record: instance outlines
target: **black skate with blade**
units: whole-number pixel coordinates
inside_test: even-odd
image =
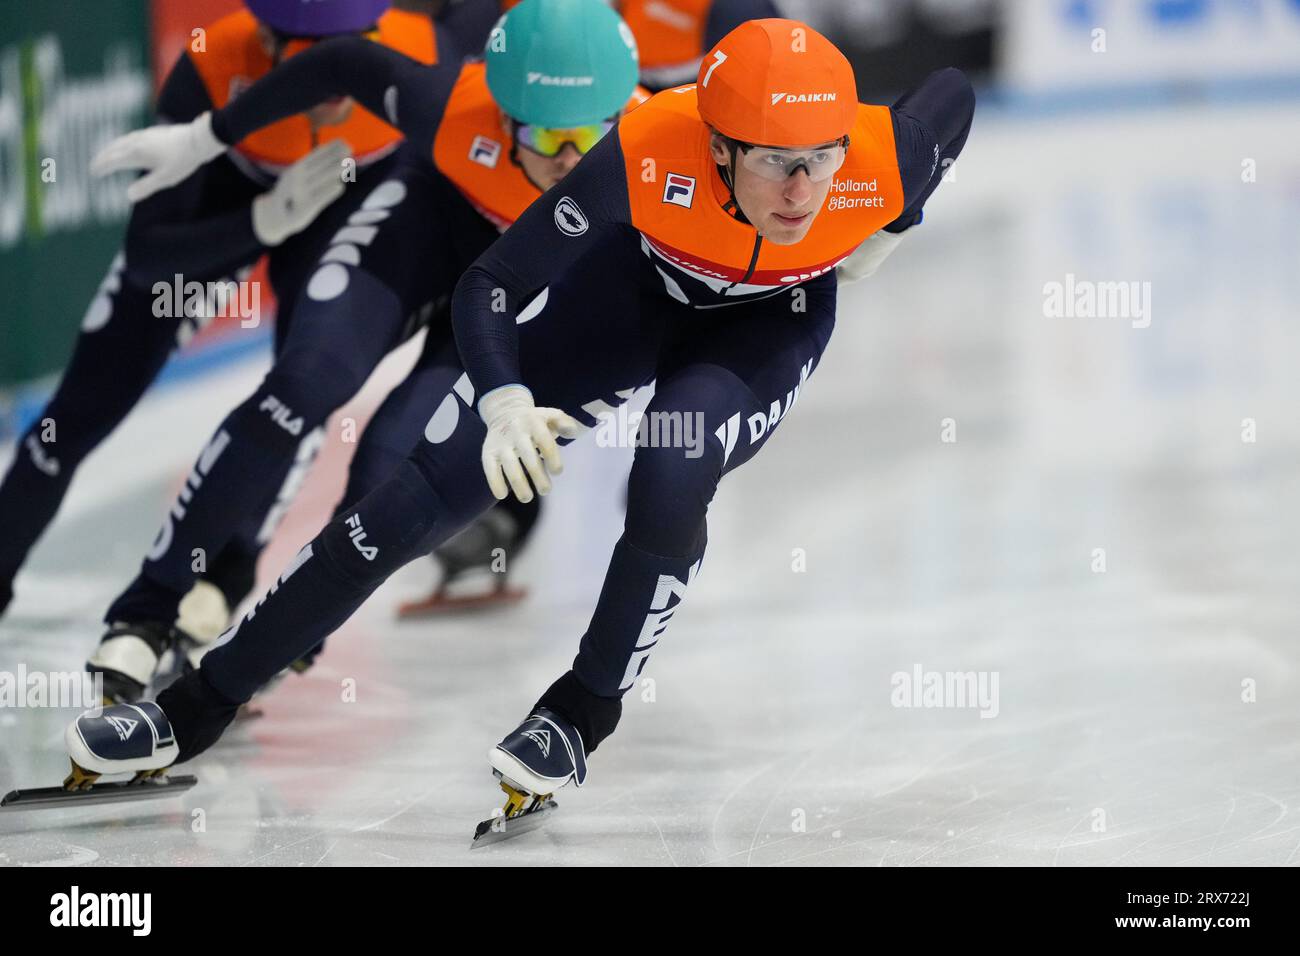
[[[172,626],[156,622],[119,622],[112,623],[86,665],[86,672],[100,675],[103,682],[103,703],[108,706],[140,700],[152,680],[164,655],[176,645],[176,633]]]
[[[478,824],[471,845],[473,849],[530,831],[545,821],[558,806],[552,798],[553,792],[573,781],[580,788],[586,779],[586,753],[581,734],[571,722],[549,708],[539,707],[533,714],[488,753],[488,759],[507,796],[506,805],[492,817]]]
[[[16,810],[49,808],[74,804],[80,806],[176,796],[198,783],[194,776],[169,777],[165,774],[179,753],[168,718],[156,703],[142,700],[139,704],[122,704],[82,714],[65,732],[65,741],[71,761],[71,771],[62,786],[11,791],[0,802],[0,808]],[[134,773],[129,781],[98,783],[103,774]]]
[[[400,604],[397,617],[405,619],[423,617],[442,613],[489,609],[516,604],[526,596],[527,591],[509,586],[507,571],[495,568],[498,555],[517,553],[527,536],[518,519],[499,505],[484,513],[467,527],[434,550],[432,557],[441,570],[441,581],[428,597]]]

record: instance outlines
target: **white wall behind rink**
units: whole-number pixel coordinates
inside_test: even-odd
[[[997,55],[998,76],[1015,91],[1032,92],[1164,82],[1203,82],[1300,77],[1300,0],[1004,0],[1003,23]],[[1097,52],[1097,30],[1104,30],[1105,52]]]

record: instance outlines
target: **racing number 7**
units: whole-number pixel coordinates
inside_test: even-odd
[[[714,52],[715,61],[706,72],[702,83],[703,87],[707,87],[713,73],[727,58],[726,54],[719,50]]]

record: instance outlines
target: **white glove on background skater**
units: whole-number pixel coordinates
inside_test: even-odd
[[[531,392],[522,385],[506,385],[490,391],[478,403],[479,412],[487,427],[481,458],[484,472],[493,495],[503,501],[512,490],[521,503],[529,503],[534,498],[525,471],[540,494],[545,495],[552,489],[548,473],[559,474],[563,470],[556,437],[575,438],[582,432],[582,425],[560,409],[536,407]]]
[[[342,163],[352,155],[348,146],[343,140],[334,140],[316,148],[282,172],[271,190],[255,198],[252,203],[252,221],[253,231],[261,243],[267,246],[277,246],[290,236],[302,231],[329,205],[343,194],[345,187],[342,174]]]
[[[879,230],[867,238],[852,255],[837,267],[837,276],[840,282],[848,283],[872,276],[888,256],[901,241],[902,235]]]
[[[100,177],[123,170],[142,169],[148,173],[127,187],[127,199],[135,203],[184,180],[204,164],[225,152],[227,146],[219,141],[211,131],[211,112],[205,112],[189,123],[159,126],[133,131],[115,139],[101,150],[92,161],[90,171],[93,176]]]

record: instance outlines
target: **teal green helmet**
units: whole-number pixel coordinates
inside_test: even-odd
[[[552,128],[569,128],[602,122],[620,111],[631,97],[638,83],[639,61],[635,38],[624,20],[602,0],[525,0],[497,21],[485,46],[486,78],[492,96],[504,112],[521,123]]]

